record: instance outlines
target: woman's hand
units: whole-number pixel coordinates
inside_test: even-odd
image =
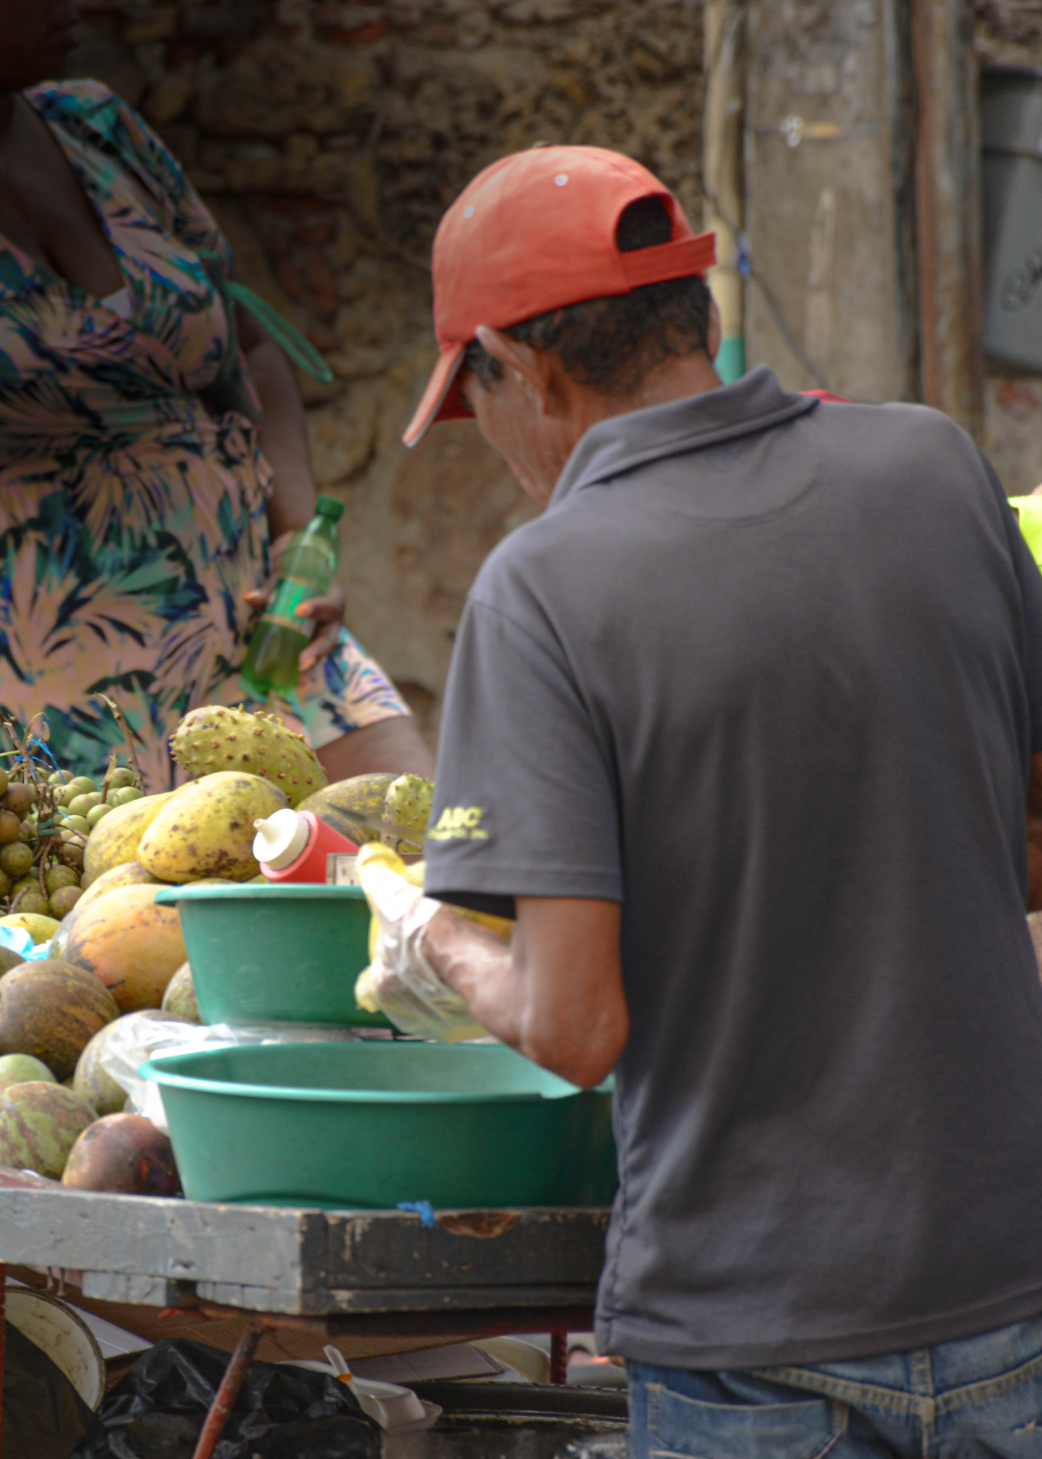
[[[335,649],[345,617],[346,603],[343,589],[339,582],[335,582],[324,596],[308,599],[298,605],[294,616],[313,619],[318,624],[313,639],[301,652],[299,662],[301,674],[305,673]],[[271,599],[278,580],[281,557],[294,533],[286,531],[271,544],[273,571],[262,587],[244,594],[245,601],[258,612],[262,612]],[[301,624],[301,632],[306,631],[306,624]]]

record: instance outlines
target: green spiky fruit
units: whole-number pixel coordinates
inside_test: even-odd
[[[433,782],[419,775],[408,773],[400,776],[389,786],[384,800],[383,815],[384,820],[406,829],[415,831],[422,837],[429,820],[434,789]]]
[[[381,839],[379,833],[370,826],[363,825],[355,818],[362,817],[371,822],[379,822],[382,818],[387,790],[397,777],[389,772],[372,772],[336,782],[317,791],[298,804],[298,811],[309,811],[359,846]]]
[[[277,717],[220,706],[208,706],[191,711],[180,723],[171,741],[173,758],[197,778],[219,771],[240,770],[264,778],[283,790],[291,806],[295,806],[327,784],[327,777],[319,761],[302,736],[290,731]]]

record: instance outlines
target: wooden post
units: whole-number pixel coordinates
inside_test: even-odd
[[[922,399],[947,413],[980,440],[983,427],[983,359],[981,329],[981,254],[979,109],[971,0],[912,0],[912,50],[917,93],[916,166],[917,228]]]
[[[230,1360],[201,1432],[194,1454],[194,1459],[211,1459],[240,1391],[263,1331],[262,1323],[251,1320],[247,1325]]]
[[[731,383],[745,372],[744,307],[744,284],[738,268],[738,233],[743,228],[742,185],[742,157],[744,102],[744,79],[741,60],[744,40],[744,9],[738,0],[705,0],[703,21],[704,33],[705,100],[703,126],[703,189],[705,196],[704,227],[716,232],[717,265],[709,271],[708,281],[721,317],[722,341],[715,365],[725,383]]]
[[[910,83],[905,0],[870,0],[805,7],[782,5],[775,0],[747,0],[745,163],[745,225],[757,274],[746,290],[745,332],[749,364],[770,364],[788,389],[826,385],[851,399],[876,402],[917,396],[915,276],[907,218],[911,164]]]

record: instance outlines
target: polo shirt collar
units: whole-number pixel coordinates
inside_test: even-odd
[[[615,415],[590,427],[575,446],[555,486],[549,504],[551,508],[579,490],[655,460],[678,455],[767,429],[812,411],[818,404],[817,398],[783,391],[772,369],[762,365],[734,383],[664,404]]]

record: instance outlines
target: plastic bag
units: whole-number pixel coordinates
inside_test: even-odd
[[[375,936],[371,929],[370,948],[371,963],[355,984],[355,1000],[365,1010],[382,1012],[403,1032],[451,1044],[486,1036],[487,1031],[475,1021],[464,999],[438,976],[425,957],[420,946],[425,927],[443,904],[422,895],[422,863],[408,867],[391,848],[373,842],[363,847],[357,858],[358,878],[373,914]]]
[[[216,1450],[215,1459],[370,1459],[377,1459],[381,1452],[378,1430],[365,1418],[349,1389],[332,1377],[288,1365],[253,1362]],[[192,1459],[202,1425],[231,1356],[207,1345],[183,1339],[168,1339],[147,1350],[104,1400],[100,1412],[103,1434],[76,1450],[79,1459]]]
[[[143,1079],[138,1072],[144,1062],[157,1053],[264,1043],[345,1041],[358,1039],[364,1031],[321,1026],[290,1024],[262,1024],[246,1026],[188,1024],[161,1010],[146,1010],[123,1017],[115,1023],[103,1046],[99,1061],[102,1067],[128,1094],[128,1110],[144,1115],[164,1133],[170,1133],[159,1087],[154,1081]],[[376,1031],[365,1030],[371,1036]]]

